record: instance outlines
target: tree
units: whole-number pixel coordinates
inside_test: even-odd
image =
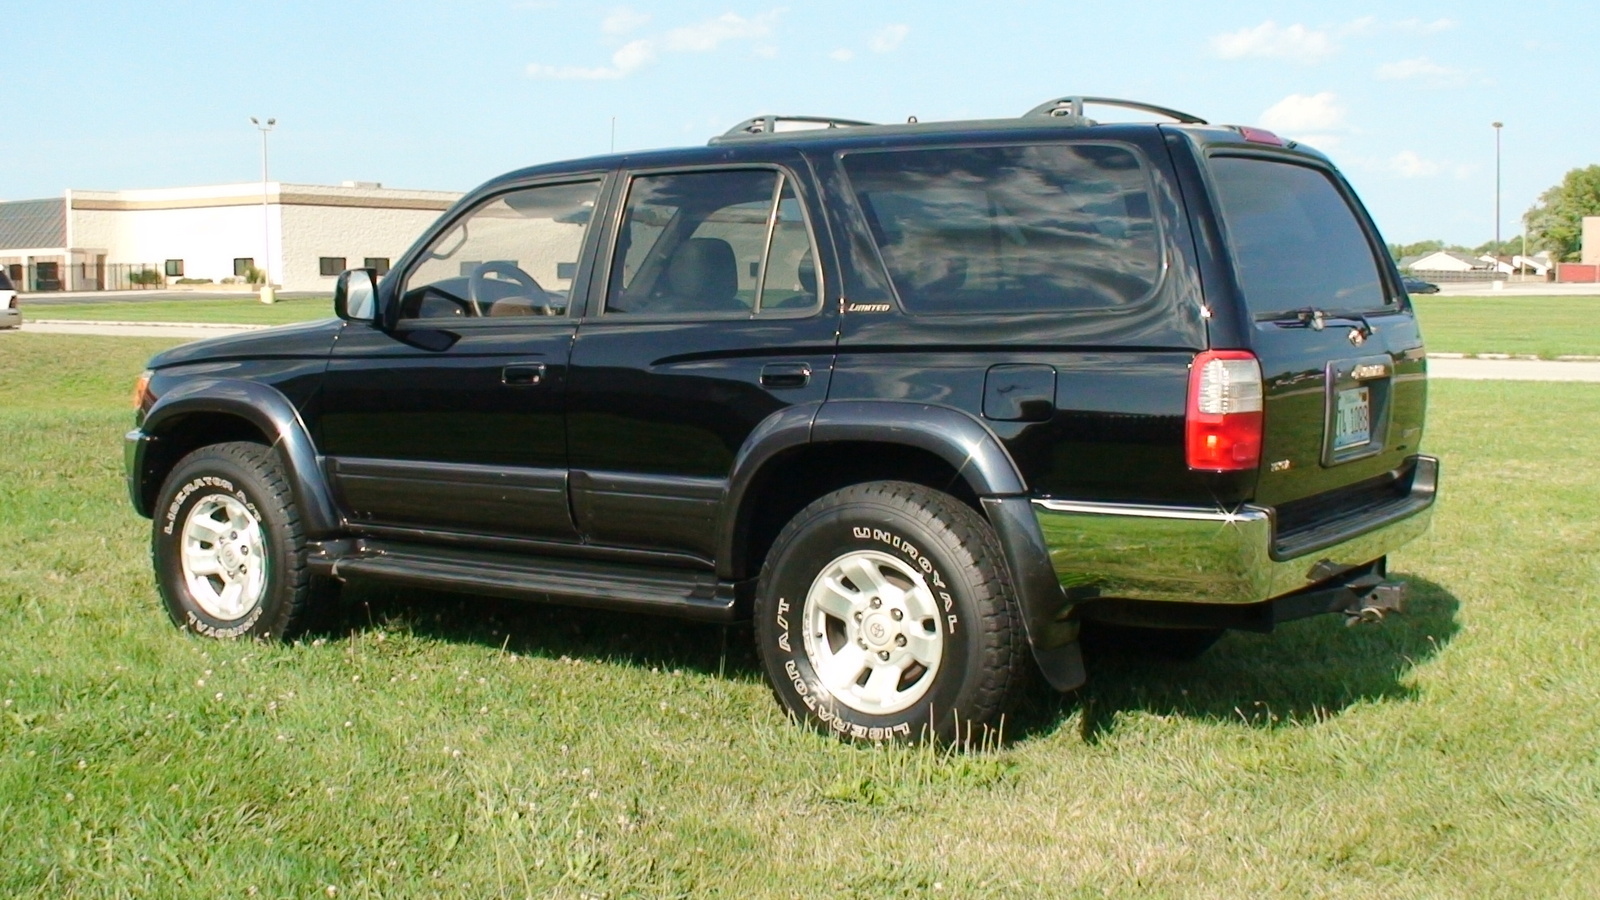
[[[1557,261],[1576,261],[1579,257],[1583,216],[1600,216],[1600,164],[1568,171],[1561,183],[1540,194],[1539,203],[1526,213],[1531,242],[1548,251]]]
[[[1419,256],[1439,250],[1445,249],[1445,243],[1440,240],[1426,240],[1409,244],[1392,243],[1387,246],[1393,259],[1397,262],[1409,256]]]

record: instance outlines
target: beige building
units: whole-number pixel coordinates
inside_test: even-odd
[[[340,186],[270,183],[257,182],[167,189],[107,191],[67,190],[62,198],[0,203],[0,263],[26,291],[126,289],[144,283],[171,284],[181,280],[220,283],[243,282],[252,267],[266,272],[281,289],[291,291],[331,290],[338,273],[347,267],[368,266],[384,270],[461,194],[453,192],[391,189],[375,183],[347,182]]]
[[[1587,216],[1582,219],[1581,241],[1580,245],[1581,263],[1591,265],[1600,265],[1600,216]]]

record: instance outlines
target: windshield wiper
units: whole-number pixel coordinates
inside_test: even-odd
[[[1369,337],[1377,330],[1364,315],[1358,312],[1337,311],[1332,313],[1313,307],[1305,307],[1298,309],[1268,315],[1267,320],[1281,327],[1298,327],[1321,331],[1329,323],[1355,325],[1365,338]]]

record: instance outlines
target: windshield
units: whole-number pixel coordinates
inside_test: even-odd
[[[1310,307],[1328,312],[1369,312],[1392,308],[1369,240],[1349,203],[1327,173],[1310,167],[1256,158],[1217,157],[1209,161],[1244,300],[1258,319]]]

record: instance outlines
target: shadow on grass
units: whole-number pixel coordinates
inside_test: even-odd
[[[1378,623],[1347,626],[1342,616],[1326,615],[1284,624],[1271,634],[1229,632],[1211,650],[1191,661],[1167,661],[1124,651],[1107,650],[1088,656],[1089,683],[1073,695],[1033,694],[1018,716],[1019,738],[1053,732],[1078,710],[1078,729],[1083,740],[1094,744],[1114,732],[1120,715],[1133,712],[1238,723],[1260,728],[1294,727],[1325,720],[1353,704],[1410,698],[1416,691],[1404,682],[1411,669],[1437,654],[1458,631],[1456,598],[1444,587],[1420,577],[1399,573],[1410,585],[1406,612]]]
[[[314,630],[323,636],[334,637],[379,627],[407,632],[418,637],[456,643],[473,643],[527,656],[554,658],[567,656],[609,661],[647,668],[677,669],[749,680],[763,677],[748,622],[728,626],[656,616],[395,587],[365,583],[345,585],[338,609]]]
[[[1401,574],[1411,584],[1407,612],[1378,623],[1347,627],[1340,616],[1326,615],[1287,624],[1270,634],[1231,632],[1200,658],[1178,663],[1111,649],[1088,656],[1089,684],[1066,696],[1040,686],[1029,694],[1007,724],[1008,741],[1022,741],[1055,733],[1077,713],[1081,739],[1094,744],[1115,731],[1119,716],[1133,712],[1240,723],[1259,728],[1292,727],[1322,721],[1357,703],[1409,698],[1415,691],[1403,682],[1411,668],[1435,655],[1456,634],[1458,601],[1446,588],[1422,578]],[[764,678],[748,623],[725,626],[657,617],[364,584],[346,586],[339,609],[319,631],[329,638],[380,627],[440,641],[476,644],[534,657],[583,657],[648,668],[679,669],[747,681]]]

